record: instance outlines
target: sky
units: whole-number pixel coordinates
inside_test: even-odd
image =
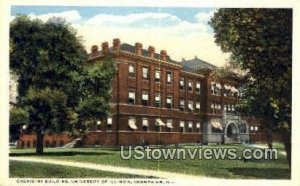
[[[114,7],[62,6],[12,6],[11,13],[11,20],[18,14],[22,14],[29,15],[32,19],[37,18],[46,21],[51,17],[63,17],[77,30],[77,34],[83,38],[83,44],[89,52],[92,45],[97,45],[100,47],[102,42],[107,41],[111,47],[113,38],[119,38],[122,43],[127,43],[133,45],[137,42],[143,43],[143,48],[147,49],[150,45],[155,47],[156,53],[162,50],[166,50],[168,54],[173,59],[177,61],[192,59],[196,57],[213,64],[217,66],[223,66],[228,60],[230,54],[221,52],[220,46],[215,45],[212,28],[207,24],[216,9],[210,8],[188,8],[174,7],[170,8],[164,7]]]

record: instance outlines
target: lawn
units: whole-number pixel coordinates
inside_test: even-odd
[[[290,179],[290,171],[288,168],[288,164],[285,156],[281,154],[278,155],[279,159],[277,160],[250,160],[245,162],[242,160],[218,160],[190,159],[188,158],[184,160],[148,160],[144,159],[140,160],[133,159],[127,160],[122,160],[119,149],[105,148],[74,149],[50,148],[46,148],[44,156],[36,156],[34,153],[34,149],[11,149],[10,156],[35,156],[38,158],[44,158],[62,160],[80,162],[87,162],[99,164],[105,164],[118,166],[122,166],[145,169],[159,170],[179,173],[212,177],[234,179],[238,178],[249,179]],[[230,146],[228,145],[216,146],[205,146],[202,148],[236,148],[240,153],[246,146],[238,145]],[[186,146],[183,148],[196,148],[196,146]]]
[[[9,164],[9,169],[10,177],[13,178],[69,178],[143,178],[143,177],[135,175],[125,174],[120,174],[104,171],[95,170],[78,168],[74,167],[57,165],[48,164],[44,163],[26,162],[14,161],[10,161]]]

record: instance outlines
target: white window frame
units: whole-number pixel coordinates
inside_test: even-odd
[[[198,80],[196,83],[196,94],[197,92],[199,94],[201,91],[201,84]],[[197,91],[198,88],[200,90]]]
[[[144,91],[143,93],[142,91],[142,100],[147,101],[149,100],[149,93]]]
[[[170,72],[165,73],[167,74],[167,83],[170,83],[168,84],[172,83],[172,74],[174,73]]]
[[[179,85],[183,87],[184,87],[184,80],[186,80],[182,77],[180,77]]]
[[[200,102],[196,102],[196,109],[200,109],[201,107],[201,106]]]
[[[160,80],[161,76],[161,74],[160,70],[156,69],[158,70],[155,70],[155,80]]]
[[[190,80],[188,82],[188,89],[192,88],[191,89],[191,90],[188,91],[192,92],[193,90],[193,82],[194,81]]]
[[[107,118],[107,125],[112,125],[112,117],[110,116],[108,117]]]
[[[147,67],[142,67],[142,75],[143,79],[148,79],[149,77],[149,68]]]
[[[130,64],[129,64],[128,68],[128,72],[131,74],[135,74],[135,70],[134,65]]]

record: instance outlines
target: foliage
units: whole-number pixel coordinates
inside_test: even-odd
[[[20,127],[21,127],[26,124],[28,124],[29,120],[29,116],[28,111],[22,108],[13,106],[10,109],[10,115],[9,119],[10,127],[9,125],[10,135],[10,140],[14,141],[15,140],[19,139],[20,131]]]
[[[29,115],[27,111],[28,110],[22,109],[24,108],[15,107],[11,107],[10,110],[10,114],[9,121],[10,125],[18,125],[27,124],[29,121]]]
[[[61,130],[68,123],[67,110],[67,97],[62,91],[58,90],[54,90],[47,87],[46,89],[40,90],[30,89],[24,100],[26,105],[27,105],[30,118],[30,123],[29,127],[31,127],[34,131],[38,130],[42,130],[42,133],[53,130]]]
[[[275,126],[279,128],[285,135],[285,139],[286,147],[290,146],[291,122],[291,101],[292,79],[292,9],[219,9],[214,15],[209,23],[212,27],[214,31],[215,41],[221,48],[225,52],[231,52],[231,63],[237,66],[246,72],[245,77],[245,81],[242,94],[244,99],[242,103],[242,109],[252,114],[267,116],[268,120],[272,120]],[[286,149],[288,154],[288,160],[290,150]]]
[[[34,131],[37,136],[37,153],[42,153],[42,142],[45,132],[55,132],[68,131],[72,134],[81,134],[86,127],[87,123],[103,118],[106,115],[109,108],[111,81],[115,69],[113,59],[109,57],[100,62],[89,64],[85,63],[87,55],[82,43],[81,38],[76,35],[76,31],[67,23],[62,18],[50,18],[46,23],[38,19],[31,19],[26,16],[18,16],[10,23],[10,67],[12,71],[18,78],[18,93],[17,106],[28,110],[29,120],[28,131]]]
[[[80,83],[80,92],[82,98],[77,109],[80,119],[84,125],[96,124],[97,120],[103,119],[109,113],[107,113],[110,107],[109,103],[111,100],[111,94],[112,96],[111,88],[112,78],[115,73],[115,64],[111,56],[107,56],[103,61],[98,61],[91,64],[87,64],[83,69],[83,74],[78,80]]]
[[[22,105],[22,99],[26,94],[30,87],[34,89],[43,89],[47,87],[54,89],[58,89],[64,92],[68,95],[73,95],[68,98],[68,105],[72,106],[76,104],[77,99],[76,99],[78,87],[75,83],[72,84],[75,75],[77,76],[81,69],[86,56],[85,50],[81,43],[81,39],[76,36],[76,33],[73,28],[62,19],[58,18],[53,18],[44,23],[38,19],[31,20],[29,17],[23,16],[18,16],[11,22],[10,29],[10,41],[12,48],[10,54],[10,67],[18,77],[19,81],[18,91],[20,99],[18,103]]]

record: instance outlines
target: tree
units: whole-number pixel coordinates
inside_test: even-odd
[[[243,103],[244,109],[253,114],[258,114],[266,116],[267,120],[273,124],[280,131],[287,155],[290,166],[291,164],[291,104],[292,72],[292,9],[219,9],[214,15],[209,23],[212,27],[214,31],[215,42],[220,46],[223,51],[231,53],[231,62],[246,72],[246,82],[244,85],[244,101]]]
[[[23,125],[28,124],[29,120],[29,116],[28,111],[25,110],[14,106],[10,108],[10,115],[9,119],[10,127],[10,140],[13,141],[18,140],[19,138],[20,133],[20,129]]]
[[[77,112],[78,112],[81,125],[78,126],[79,129],[87,129],[87,126],[92,125],[96,125],[97,121],[103,119],[107,116],[110,109],[109,103],[111,100],[112,95],[111,88],[112,88],[111,84],[112,78],[116,72],[115,61],[111,58],[113,57],[109,55],[104,58],[104,60],[86,64],[83,69],[82,75],[78,79],[78,83],[80,83],[80,88],[79,90],[81,94],[81,99],[77,108]],[[84,133],[84,130],[81,132]]]
[[[31,20],[28,16],[18,16],[10,23],[10,68],[18,77],[18,92],[17,107],[24,108],[28,108],[29,118],[28,129],[32,129],[37,134],[37,140],[36,153],[40,154],[43,153],[43,136],[46,131],[53,129],[53,126],[60,125],[58,128],[63,128],[67,121],[74,120],[74,109],[78,106],[80,98],[79,86],[75,79],[82,70],[83,63],[86,58],[86,53],[79,37],[77,37],[74,29],[62,19],[58,18],[54,18],[50,19],[45,23],[38,19]]]

